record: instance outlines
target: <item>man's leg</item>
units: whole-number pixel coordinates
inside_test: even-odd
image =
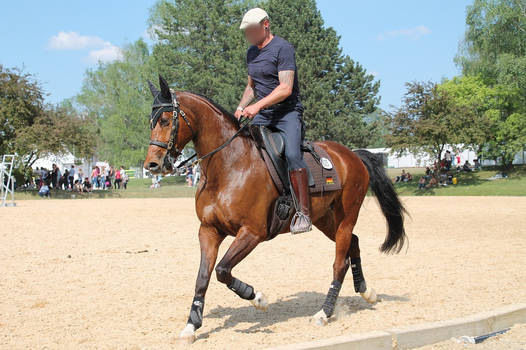
[[[310,193],[308,183],[307,165],[304,160],[300,147],[303,140],[304,132],[304,126],[301,118],[301,114],[298,111],[294,110],[285,114],[282,118],[277,121],[275,125],[280,131],[284,137],[285,141],[285,155],[287,159],[291,185],[296,199],[297,210],[291,222],[290,230],[292,234],[312,231],[312,225],[310,216],[312,211]]]

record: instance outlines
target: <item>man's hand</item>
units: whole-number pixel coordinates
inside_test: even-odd
[[[252,118],[257,114],[260,110],[261,109],[257,103],[255,103],[244,108],[243,112],[242,113],[245,117]]]
[[[243,110],[239,109],[238,108],[234,114],[234,115],[238,120],[242,117],[240,116],[243,116]]]

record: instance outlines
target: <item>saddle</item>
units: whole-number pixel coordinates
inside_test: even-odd
[[[269,213],[267,229],[267,240],[274,238],[290,221],[295,211],[292,199],[290,181],[287,161],[285,155],[285,141],[282,135],[278,130],[271,126],[255,125],[250,125],[250,135],[254,140],[261,156],[264,161],[278,191],[279,196],[273,204]],[[320,194],[341,189],[341,183],[333,164],[332,160],[325,150],[314,142],[308,141],[304,141],[301,147],[303,158],[307,166],[309,189],[310,194]]]

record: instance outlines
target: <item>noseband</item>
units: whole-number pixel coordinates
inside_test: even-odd
[[[183,110],[181,110],[175,94],[170,92],[172,102],[168,103],[159,102],[152,105],[152,113],[150,119],[150,129],[154,129],[162,113],[165,112],[172,111],[172,125],[170,137],[168,143],[155,140],[150,140],[149,144],[163,148],[167,150],[167,156],[169,156],[172,167],[174,161],[172,153],[173,148],[175,151],[175,155],[177,156],[182,153],[182,149],[181,149],[175,145],[178,136],[179,128],[179,116],[181,116],[192,133],[192,139],[195,135],[195,134]],[[155,101],[160,101],[159,96],[160,92],[155,96]]]

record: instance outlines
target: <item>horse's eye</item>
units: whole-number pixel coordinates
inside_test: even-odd
[[[165,118],[160,118],[160,122],[161,126],[165,126],[169,125],[169,121],[170,123],[169,119]]]

